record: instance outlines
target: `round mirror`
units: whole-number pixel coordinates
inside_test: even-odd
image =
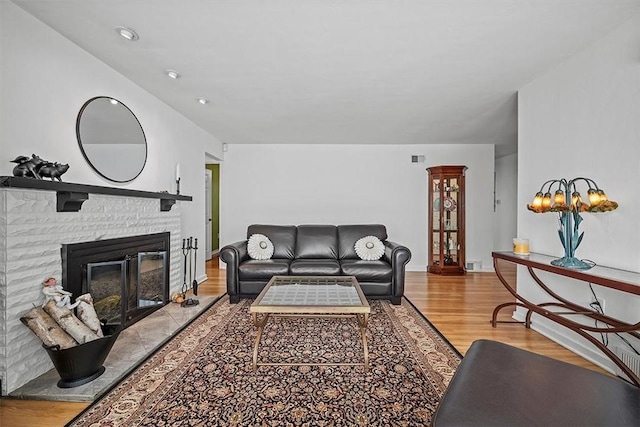
[[[145,165],[147,156],[147,148],[146,139],[142,128],[136,117],[128,107],[116,99],[108,97],[96,97],[87,101],[82,107],[78,115],[76,126],[77,139],[81,150],[86,160],[95,171],[106,179],[116,182],[129,182],[136,178],[142,171]]]

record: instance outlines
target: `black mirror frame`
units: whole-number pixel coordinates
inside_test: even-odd
[[[76,135],[78,144],[83,156],[87,162],[96,173],[107,180],[112,181],[110,182],[125,183],[130,182],[136,179],[143,171],[148,158],[148,145],[145,133],[137,117],[126,104],[115,98],[107,96],[96,96],[85,102],[78,113],[76,121]],[[82,115],[84,111],[89,104],[98,99],[105,99],[114,100],[128,110],[137,123],[144,139],[145,147],[145,152],[144,161],[140,169],[136,175],[130,179],[124,180],[118,180],[107,176],[94,165],[89,158],[83,147],[82,140],[80,134],[80,124]]]

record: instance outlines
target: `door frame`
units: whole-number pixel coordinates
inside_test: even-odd
[[[213,190],[212,185],[212,171],[205,168],[205,261],[211,260],[212,256],[212,220],[213,216],[212,209],[212,194]]]

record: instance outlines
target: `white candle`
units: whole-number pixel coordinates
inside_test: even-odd
[[[180,180],[180,165],[179,162],[176,166],[176,181]]]

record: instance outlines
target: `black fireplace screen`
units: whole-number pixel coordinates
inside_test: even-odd
[[[147,235],[63,245],[62,250],[63,272],[63,287],[73,293],[73,298],[87,292],[92,295],[95,309],[99,319],[109,325],[117,324],[126,327],[168,303],[169,273],[169,233],[158,233]]]
[[[124,324],[123,319],[131,320],[140,309],[156,306],[162,306],[164,302],[164,289],[166,265],[166,252],[139,252],[136,257],[127,256],[124,260],[93,263],[87,263],[86,285],[87,289],[94,299],[94,306],[99,319],[107,324]]]

